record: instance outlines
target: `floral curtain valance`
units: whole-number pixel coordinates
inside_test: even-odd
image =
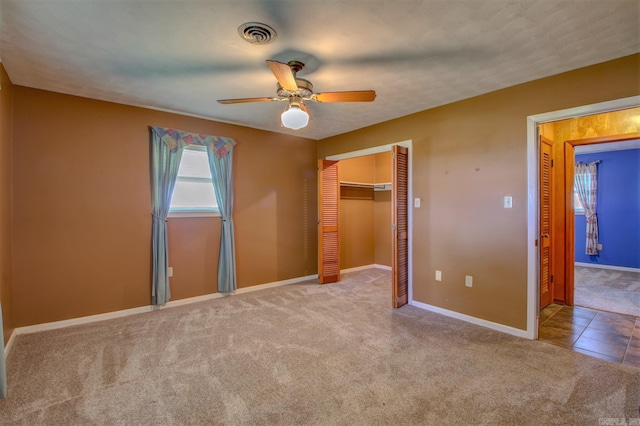
[[[194,133],[175,129],[154,126],[150,128],[169,148],[171,152],[176,152],[179,146],[192,145],[197,145],[208,146],[219,158],[223,158],[233,147],[237,143],[231,138]]]

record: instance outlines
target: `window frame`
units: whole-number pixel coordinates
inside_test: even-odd
[[[168,218],[187,218],[210,217],[221,217],[220,211],[218,205],[214,208],[169,208]],[[207,181],[212,185],[213,176],[210,176],[210,181],[205,178],[183,177],[177,176],[176,180],[176,184],[179,182],[200,182]],[[207,148],[202,145],[194,145],[185,145],[183,153],[187,150],[207,152]]]

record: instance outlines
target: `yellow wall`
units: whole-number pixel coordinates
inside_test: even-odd
[[[238,142],[234,152],[236,259],[239,288],[309,275],[317,272],[316,215],[316,141],[167,113],[15,86],[14,91],[13,186],[13,305],[15,326],[23,326],[149,305],[151,290],[151,210],[148,126],[154,125],[234,138]],[[174,270],[171,287],[174,300],[216,292],[220,218],[169,219],[169,257]]]
[[[2,305],[4,338],[6,343],[13,331],[14,325],[13,318],[12,283],[11,223],[12,217],[11,175],[12,171],[11,161],[12,137],[13,91],[13,86],[0,62],[0,192],[0,301]]]
[[[526,329],[527,263],[527,116],[627,97],[640,94],[639,54],[615,60],[523,84],[411,115],[320,141],[318,148],[318,158],[406,140],[413,140],[413,196],[422,198],[422,207],[413,211],[413,297],[417,301],[520,329]],[[505,195],[513,196],[513,209],[503,209],[502,202]],[[473,288],[465,287],[465,274],[474,276]],[[443,271],[443,282],[435,282],[434,275],[436,269]]]

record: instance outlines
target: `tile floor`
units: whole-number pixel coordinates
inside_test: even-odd
[[[571,307],[553,304],[543,310],[540,315],[539,340],[585,354],[610,361],[640,368],[640,318],[627,315],[614,313],[575,306]]]

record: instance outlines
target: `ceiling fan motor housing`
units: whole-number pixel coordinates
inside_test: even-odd
[[[297,91],[293,93],[285,89],[278,83],[277,93],[278,97],[285,98],[289,98],[291,95],[296,94],[303,98],[310,98],[313,94],[313,87],[312,83],[307,80],[299,78],[296,78],[296,83],[298,87]]]

